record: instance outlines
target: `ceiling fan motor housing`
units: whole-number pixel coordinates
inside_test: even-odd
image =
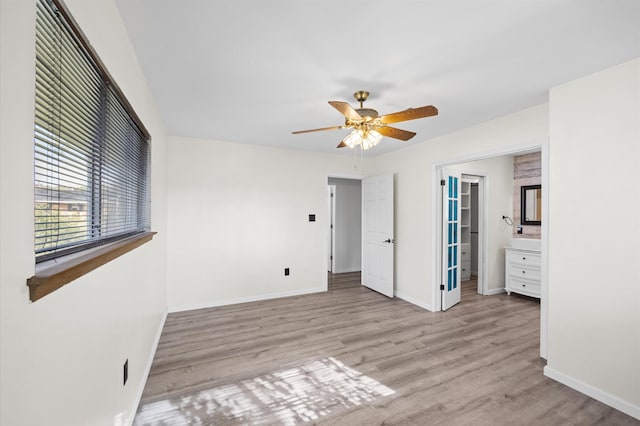
[[[364,119],[364,123],[370,121],[369,119],[377,118],[379,115],[376,110],[367,108],[363,108],[363,102],[367,100],[369,93],[368,91],[361,90],[354,93],[354,97],[360,104],[360,108],[354,110]]]
[[[365,122],[366,120],[367,122],[366,117],[372,118],[376,118],[378,117],[378,113],[376,110],[367,108],[361,108],[355,110],[361,117],[365,118]]]

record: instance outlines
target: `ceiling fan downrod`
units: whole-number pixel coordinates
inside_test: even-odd
[[[360,107],[362,110],[363,106],[363,102],[366,101],[369,95],[369,92],[367,91],[359,90],[361,91],[356,91],[354,94],[354,98],[360,103]]]

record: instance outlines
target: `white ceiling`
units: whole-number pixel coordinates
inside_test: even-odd
[[[169,134],[174,135],[333,152],[350,152],[334,148],[349,131],[345,129],[292,136],[291,131],[343,124],[343,117],[326,102],[332,100],[355,102],[351,95],[357,90],[368,90],[371,94],[365,105],[383,114],[431,104],[440,108],[439,116],[393,125],[419,134],[408,143],[386,138],[372,151],[379,154],[545,102],[549,88],[640,56],[640,0],[364,0],[116,0]]]

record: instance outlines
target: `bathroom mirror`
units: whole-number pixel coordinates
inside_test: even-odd
[[[541,185],[530,185],[521,187],[521,225],[541,225],[542,213],[542,192]]]

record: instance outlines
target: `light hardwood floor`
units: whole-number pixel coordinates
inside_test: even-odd
[[[431,313],[399,299],[389,299],[361,286],[359,273],[330,275],[329,292],[171,314],[166,322],[139,409],[135,424],[279,424],[283,418],[267,411],[249,420],[234,418],[224,406],[214,412],[210,390],[227,390],[235,384],[272,377],[272,372],[317,360],[333,359],[395,391],[393,395],[354,405],[348,403],[310,422],[316,424],[371,425],[380,424],[522,425],[640,425],[638,421],[542,375],[543,362],[539,357],[539,302],[515,295],[478,296],[475,281],[463,283],[462,303],[445,312]],[[171,410],[180,412],[180,417],[171,417]],[[301,419],[289,418],[292,425]]]

